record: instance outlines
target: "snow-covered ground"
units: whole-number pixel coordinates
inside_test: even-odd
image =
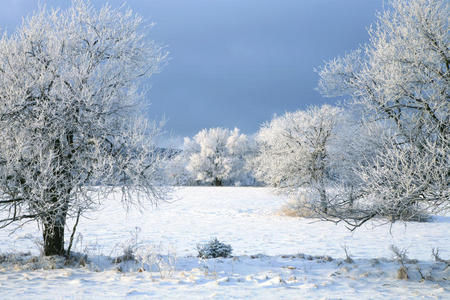
[[[450,269],[446,263],[435,263],[431,256],[431,248],[440,248],[440,257],[448,259],[450,255],[450,217],[438,217],[431,223],[396,223],[392,227],[379,221],[370,223],[354,232],[349,232],[342,224],[336,225],[311,219],[294,218],[280,215],[280,209],[286,201],[285,197],[273,194],[268,188],[202,187],[188,187],[176,190],[172,201],[140,212],[136,210],[125,211],[119,202],[112,199],[100,210],[82,219],[78,228],[79,235],[74,250],[88,255],[88,263],[81,268],[67,267],[55,270],[61,263],[25,256],[13,259],[9,256],[0,257],[0,299],[36,298],[34,299],[70,297],[76,299],[119,298],[181,298],[185,299],[224,298],[285,299],[318,298],[333,299],[364,298],[404,299],[417,298],[450,299]],[[35,238],[41,235],[34,224],[29,224],[9,235],[7,230],[0,230],[0,253],[31,252],[32,256],[38,254]],[[234,258],[204,260],[197,258],[196,244],[208,242],[213,236],[232,246]],[[391,245],[407,250],[408,258],[420,260],[407,263],[409,281],[396,278],[401,265],[392,259]],[[107,258],[122,255],[125,246],[132,246],[140,260],[136,262],[111,263]],[[355,263],[346,262],[343,247],[347,248]]]

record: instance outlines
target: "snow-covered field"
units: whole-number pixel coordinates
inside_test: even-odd
[[[189,187],[176,190],[172,201],[143,211],[132,210],[127,213],[118,201],[111,201],[99,211],[88,215],[88,219],[82,219],[78,228],[79,235],[73,250],[89,255],[86,266],[51,269],[63,264],[55,260],[33,259],[30,255],[14,258],[0,255],[0,299],[57,299],[61,298],[82,299],[117,298],[196,299],[213,298],[291,299],[312,298],[338,299],[361,298],[406,299],[417,298],[450,299],[450,269],[446,263],[435,263],[431,256],[431,248],[439,248],[441,258],[450,258],[450,217],[436,217],[433,223],[397,223],[392,226],[378,222],[370,223],[352,233],[343,226],[310,219],[294,218],[280,215],[280,209],[286,201],[286,197],[275,195],[268,188],[202,187]],[[34,224],[29,224],[9,235],[7,230],[0,230],[0,254],[27,252],[38,255],[35,239],[41,235]],[[233,246],[233,258],[197,259],[196,244],[206,242],[213,237]],[[407,250],[408,257],[419,261],[406,263],[410,280],[401,280],[396,278],[401,265],[392,259],[391,245]],[[126,246],[133,246],[139,261],[114,264],[107,258],[121,256]],[[346,262],[343,247],[347,248],[355,263]]]

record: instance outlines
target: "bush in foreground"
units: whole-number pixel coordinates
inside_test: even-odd
[[[230,257],[232,252],[232,249],[231,245],[228,245],[221,242],[216,238],[215,238],[211,240],[206,244],[200,245],[197,245],[198,253],[198,257],[203,258],[213,258],[222,257],[227,258],[225,257]]]

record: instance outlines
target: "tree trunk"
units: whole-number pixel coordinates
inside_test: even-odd
[[[48,211],[46,217],[42,220],[43,226],[44,254],[45,256],[58,255],[63,256],[65,255],[64,246],[64,227],[65,227],[68,209],[68,198],[55,196],[51,198],[52,205],[56,205],[57,207],[52,209]],[[58,201],[64,203],[58,205]]]
[[[320,194],[321,210],[323,214],[324,212],[325,216],[328,212],[328,203],[325,189],[322,188],[320,191]]]
[[[353,208],[354,204],[354,190],[353,186],[351,186],[349,194],[349,207],[352,208]]]
[[[64,217],[64,221],[60,221],[55,223],[52,222],[48,224],[44,224],[43,228],[44,250],[44,255],[46,256],[57,255],[64,256],[64,231],[65,215]]]
[[[216,186],[222,186],[222,180],[221,180],[217,178],[215,178],[213,182],[213,185]]]
[[[325,169],[324,164],[322,158],[320,172],[318,178],[319,178],[318,183],[318,191],[320,196],[320,200],[321,212],[326,215],[328,214],[328,201],[325,184],[324,179],[325,175],[323,170]]]
[[[54,171],[54,177],[58,179],[49,190],[48,196],[50,199],[49,203],[51,208],[47,212],[47,214],[43,221],[44,256],[58,255],[63,256],[65,255],[64,246],[64,229],[69,205],[69,201],[71,186],[70,187],[71,180],[70,171],[70,164],[72,157],[71,150],[66,157],[64,156],[60,140],[58,138],[54,143],[54,149],[55,153],[60,154],[56,158],[56,166],[66,166],[66,168],[60,169],[56,168]],[[73,134],[70,132],[66,135],[67,143],[72,147],[73,141]]]

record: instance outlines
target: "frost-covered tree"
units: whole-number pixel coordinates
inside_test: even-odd
[[[157,201],[165,195],[160,185],[159,169],[162,156],[153,148],[151,139],[157,128],[138,116],[140,98],[138,91],[143,79],[156,72],[166,56],[159,46],[146,38],[147,29],[141,19],[130,10],[116,9],[105,6],[99,11],[92,8],[88,2],[79,0],[66,11],[41,9],[23,22],[22,26],[12,35],[4,34],[0,40],[0,228],[33,220],[38,221],[42,229],[45,255],[64,255],[64,230],[67,218],[78,217],[85,211],[93,208],[119,187],[123,194],[122,200],[127,204],[139,202],[143,200]]]
[[[232,130],[221,128],[202,129],[194,138],[185,138],[183,151],[182,155],[186,158],[186,168],[194,179],[202,183],[207,183],[219,186],[226,184],[234,184],[247,183],[250,175],[245,168],[245,162],[247,158],[252,152],[251,143],[246,135],[240,133],[238,128]]]
[[[334,96],[349,95],[366,110],[366,118],[368,122],[384,119],[388,129],[379,138],[383,145],[374,164],[363,169],[360,174],[366,183],[365,193],[372,195],[375,202],[372,209],[352,220],[352,225],[357,226],[379,213],[387,211],[396,211],[398,216],[402,216],[402,210],[414,205],[421,204],[432,207],[438,210],[448,208],[450,200],[449,181],[450,176],[449,159],[449,130],[450,118],[449,92],[450,82],[449,33],[448,29],[450,6],[449,2],[444,0],[392,0],[390,8],[379,15],[377,23],[369,30],[370,42],[365,46],[343,57],[337,58],[325,64],[319,71],[319,89],[325,96]]]
[[[312,192],[309,196],[318,195],[320,205],[318,207],[322,213],[327,213],[330,199],[328,190],[332,184],[345,177],[339,172],[345,169],[346,155],[339,147],[341,141],[339,137],[342,132],[344,121],[343,109],[327,105],[320,107],[312,107],[305,111],[288,112],[281,116],[273,118],[271,122],[264,124],[257,134],[256,139],[258,146],[257,154],[251,162],[256,178],[272,186],[285,190],[289,193],[295,193],[300,188],[306,188]]]
[[[185,151],[181,150],[177,153],[166,162],[164,170],[168,180],[169,180],[171,185],[178,186],[191,186],[196,185],[196,181],[193,177],[190,171],[187,170],[188,158]]]

